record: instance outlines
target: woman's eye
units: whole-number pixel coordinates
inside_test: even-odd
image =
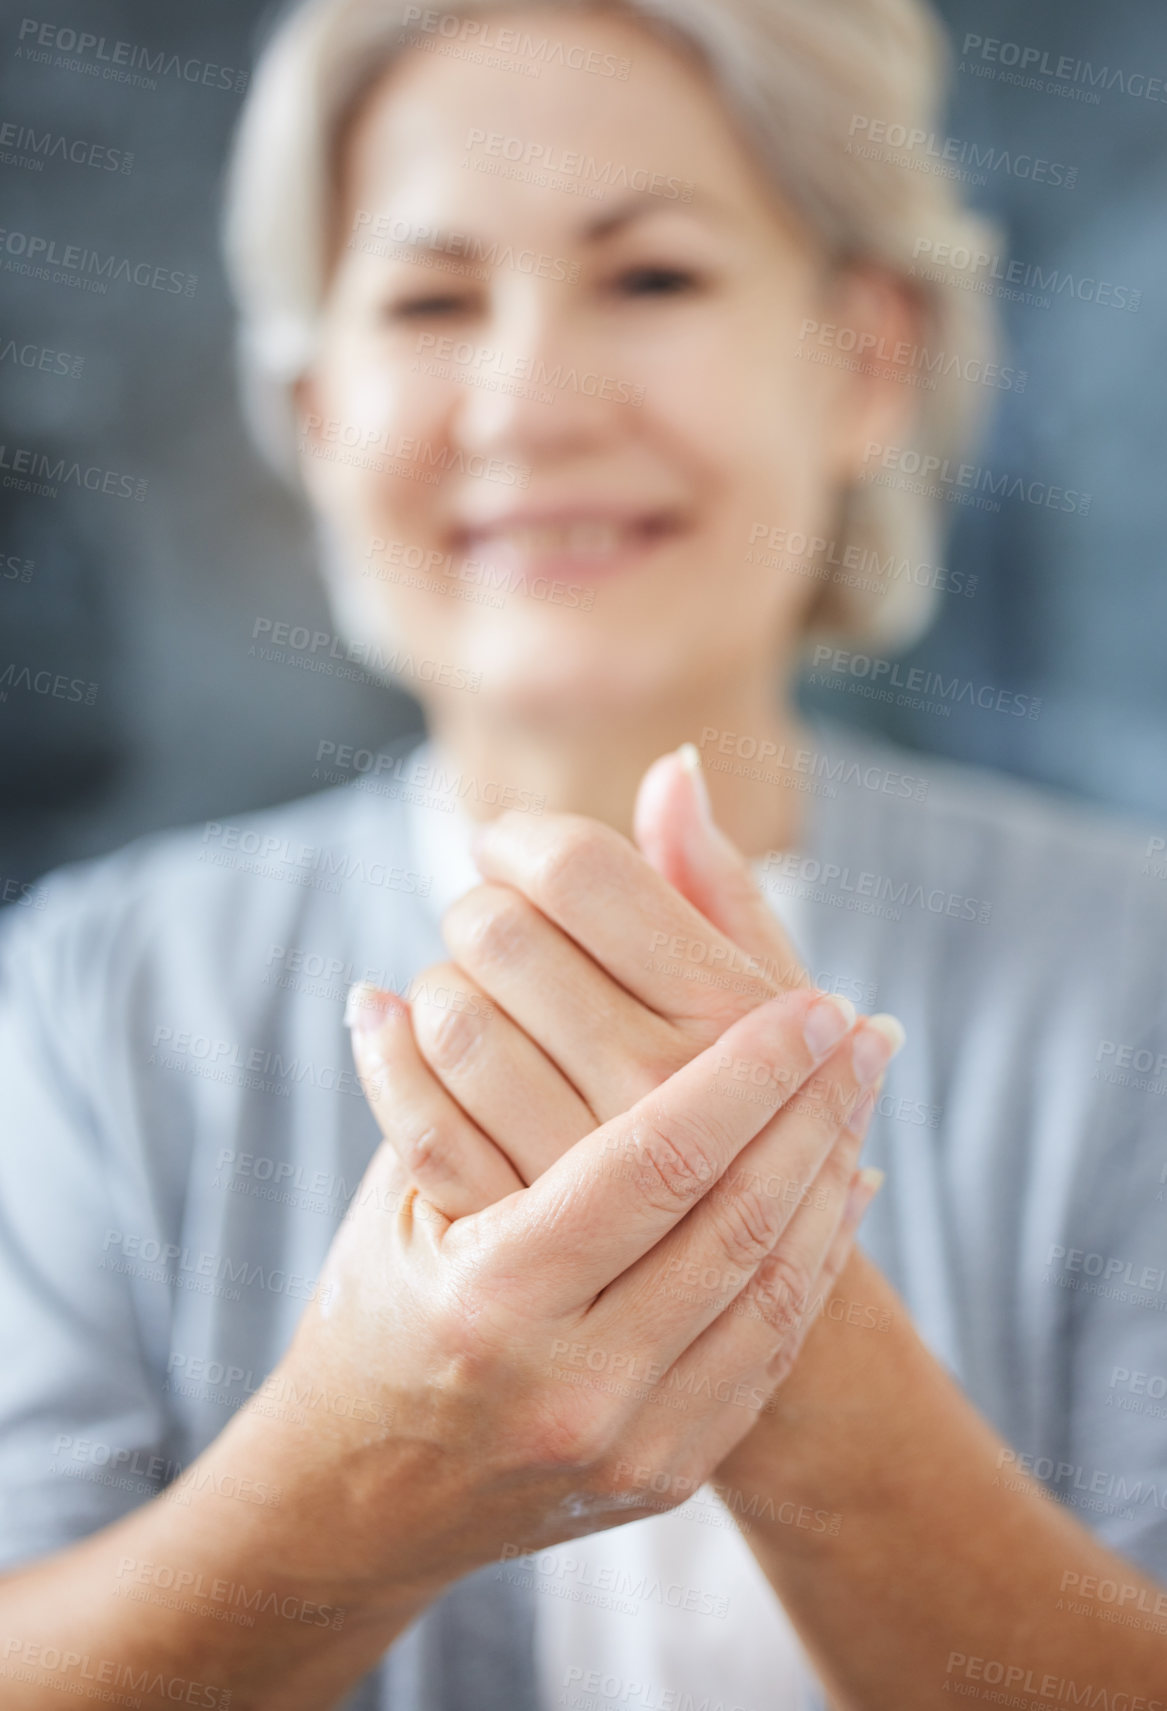
[[[403,299],[387,304],[383,312],[384,318],[390,320],[405,320],[447,315],[466,311],[469,306],[467,299],[454,295],[431,294],[431,295]]]
[[[619,274],[615,287],[624,294],[633,296],[652,295],[673,296],[695,289],[699,283],[697,276],[688,269],[663,266],[641,266],[628,269]]]

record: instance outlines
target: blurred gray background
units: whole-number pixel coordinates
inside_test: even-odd
[[[5,899],[59,861],[102,851],[154,827],[222,816],[307,792],[318,740],[377,743],[420,725],[410,698],[377,685],[263,664],[248,655],[256,618],[330,628],[302,515],[250,450],[235,408],[229,314],[215,236],[221,174],[240,94],[163,71],[152,88],[38,63],[27,10],[0,9],[0,127],[0,228],[0,615],[0,893]],[[1130,91],[1167,75],[1167,13],[1143,0],[943,1],[957,64],[947,131],[953,136],[1078,167],[1073,190],[993,169],[970,197],[1002,220],[1010,257],[1142,292],[1136,313],[1058,293],[1048,306],[1002,303],[1012,365],[1027,372],[1026,390],[996,393],[997,415],[981,460],[1004,472],[1093,496],[1086,517],[1005,498],[995,513],[958,508],[946,566],[977,584],[973,597],[944,596],[939,621],[904,663],[1042,699],[1039,719],[986,715],[959,703],[948,718],[879,708],[846,691],[808,690],[808,702],[843,719],[877,724],[908,745],[992,765],[1153,819],[1167,819],[1167,583],[1164,560],[1167,333],[1167,103]],[[35,22],[130,42],[148,54],[245,71],[264,7],[259,0],[54,0]],[[114,279],[104,295],[27,276],[19,249],[33,236],[198,278],[192,296]],[[1108,69],[1096,102],[1016,86],[975,46],[961,58],[969,33]],[[25,452],[148,484],[144,501],[61,482],[56,498],[5,485]],[[32,171],[12,141],[25,126],[118,153],[118,169],[53,157]]]

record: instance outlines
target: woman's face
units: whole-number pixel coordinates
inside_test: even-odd
[[[775,570],[759,534],[829,535],[838,487],[858,470],[872,427],[874,388],[846,369],[811,361],[803,323],[885,314],[889,292],[862,280],[841,284],[760,175],[701,71],[625,19],[538,10],[491,18],[494,28],[562,39],[571,52],[494,67],[449,53],[445,37],[398,60],[362,105],[344,146],[336,255],[317,366],[302,389],[302,466],[314,503],[332,524],[386,650],[402,645],[454,684],[482,675],[474,710],[522,720],[632,719],[650,707],[740,697],[744,685],[774,680],[775,661],[791,649],[816,590],[805,569]],[[628,76],[602,75],[615,62],[628,62]],[[433,683],[423,698],[457,693]]]

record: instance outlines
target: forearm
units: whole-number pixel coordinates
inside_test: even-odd
[[[373,1584],[358,1573],[346,1573],[337,1545],[345,1520],[343,1503],[331,1504],[304,1479],[296,1452],[263,1422],[244,1414],[238,1417],[171,1490],[95,1536],[0,1581],[0,1700],[17,1711],[61,1706],[63,1693],[126,1695],[145,1708],[184,1704],[247,1711],[325,1711],[375,1664],[388,1646],[440,1589],[405,1582]],[[240,1500],[239,1492],[263,1493],[263,1501]],[[382,1529],[390,1533],[395,1519],[386,1513]]]
[[[722,1470],[722,1477],[760,1500],[746,1508],[752,1519],[748,1540],[841,1711],[939,1711],[956,1692],[1002,1687],[1037,1703],[1055,1702],[1064,1682],[1145,1698],[1149,1707],[1167,1700],[1167,1636],[1075,1614],[1067,1575],[1096,1576],[1138,1589],[1152,1610],[1161,1588],[1098,1542],[1030,1479],[1002,1471],[1002,1442],[922,1346],[895,1292],[872,1265],[857,1254],[842,1275],[830,1315],[817,1322],[794,1372],[753,1434]],[[781,1523],[775,1516],[826,1510],[841,1517],[836,1534]]]

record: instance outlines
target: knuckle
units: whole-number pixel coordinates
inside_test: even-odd
[[[617,1434],[618,1423],[608,1397],[589,1395],[585,1387],[574,1387],[565,1402],[557,1398],[536,1411],[527,1433],[531,1456],[541,1467],[555,1471],[592,1471],[605,1459]]]
[[[515,960],[529,939],[531,915],[531,907],[519,892],[508,886],[488,884],[476,888],[448,910],[443,922],[447,943],[461,958],[479,965],[504,964]]]
[[[483,1037],[482,1021],[480,1017],[465,1010],[427,1008],[421,1014],[425,1019],[419,1025],[419,1044],[432,1067],[443,1075],[452,1075],[467,1065],[472,1058]]]
[[[711,1210],[714,1227],[727,1267],[750,1274],[772,1250],[783,1228],[779,1207],[774,1198],[750,1187],[719,1198]]]
[[[533,877],[533,894],[537,902],[556,915],[562,907],[577,902],[582,886],[594,881],[598,868],[603,864],[613,835],[609,829],[582,818],[564,817],[554,837],[538,857]]]
[[[761,1266],[748,1288],[747,1295],[752,1313],[761,1318],[784,1345],[797,1332],[809,1307],[814,1281],[804,1265],[780,1252],[774,1252]]]
[[[422,1182],[442,1179],[447,1175],[449,1167],[449,1145],[437,1127],[431,1124],[420,1124],[402,1131],[395,1137],[395,1147],[401,1163],[412,1176]]]
[[[639,1168],[645,1193],[656,1208],[668,1212],[683,1210],[707,1193],[717,1174],[716,1160],[718,1149],[715,1137],[699,1119],[670,1117],[666,1120],[647,1119],[636,1125],[633,1136],[633,1154]]]

